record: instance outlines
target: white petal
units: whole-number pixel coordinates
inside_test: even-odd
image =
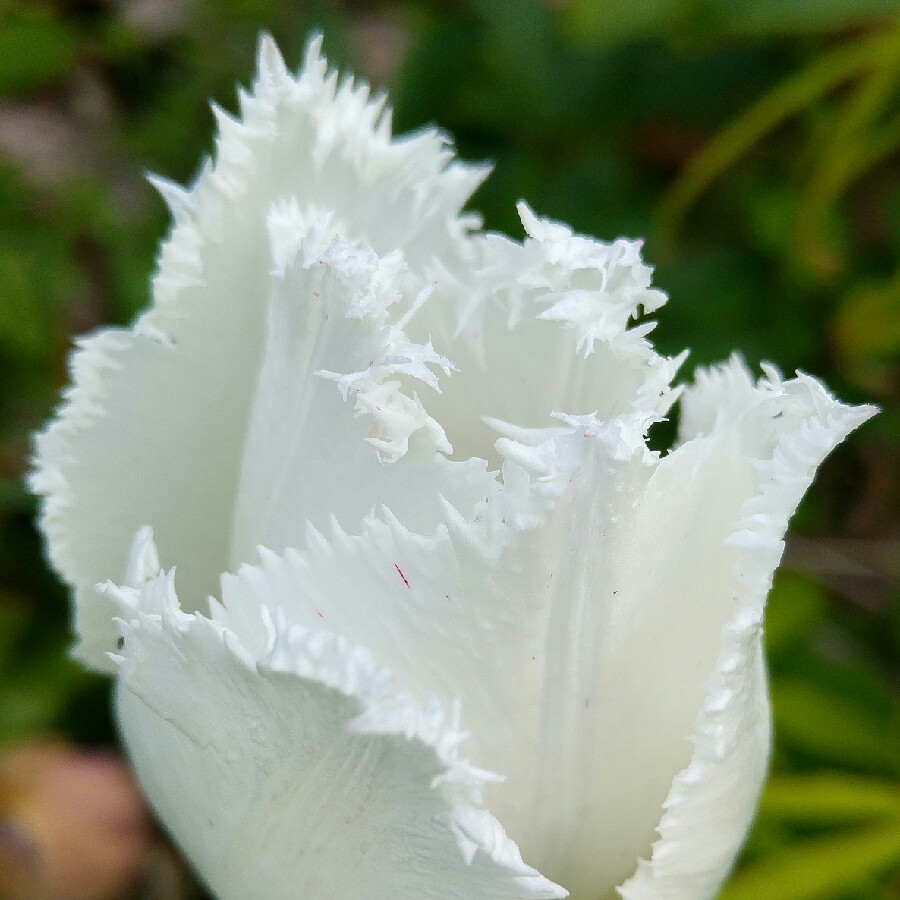
[[[266,221],[273,203],[299,197],[310,216],[325,211],[346,241],[365,236],[382,256],[402,245],[409,270],[425,284],[436,254],[452,269],[465,249],[460,239],[474,221],[458,211],[485,172],[453,162],[445,137],[431,130],[393,142],[383,98],[370,99],[368,87],[330,74],[314,40],[299,76],[289,75],[270,38],[260,44],[259,71],[252,94],[240,94],[240,120],[215,110],[219,128],[215,162],[206,164],[190,191],[156,180],[175,217],[173,229],[161,252],[151,307],[130,330],[109,330],[81,342],[72,362],[73,380],[56,420],[38,440],[33,488],[44,496],[42,521],[53,563],[77,592],[78,655],[95,666],[105,666],[104,652],[115,645],[109,607],[92,591],[95,581],[120,578],[134,530],[151,522],[164,560],[179,563],[181,585],[197,601],[216,590],[218,574],[228,566],[237,483],[264,342],[272,269]]]
[[[670,360],[656,353],[646,337],[655,323],[634,320],[661,307],[666,295],[650,286],[652,269],[640,260],[640,242],[620,240],[610,244],[576,235],[564,225],[536,217],[524,203],[518,206],[527,235],[521,244],[500,235],[487,235],[474,243],[482,255],[468,281],[455,282],[451,276],[438,281],[434,298],[411,323],[410,333],[432,337],[436,346],[449,354],[458,370],[442,388],[442,395],[429,401],[429,410],[444,426],[458,457],[478,456],[491,459],[492,432],[478,422],[480,416],[530,428],[548,427],[553,413],[595,414],[601,421],[643,410],[662,418],[679,393],[669,385],[686,354]]]
[[[576,896],[597,897],[628,877],[651,844],[672,779],[690,763],[698,710],[712,718],[735,717],[742,760],[715,770],[725,779],[743,778],[744,804],[736,796],[731,829],[722,827],[708,854],[691,857],[720,879],[744,836],[766,762],[768,720],[755,631],[788,519],[824,453],[870,413],[836,405],[815,382],[803,377],[786,384],[750,386],[742,409],[728,413],[732,386],[724,385],[711,433],[688,441],[660,461],[643,446],[644,415],[601,423],[591,417],[571,417],[554,430],[517,431],[497,444],[507,459],[503,482],[470,517],[450,510],[446,528],[427,538],[412,534],[390,516],[368,522],[360,536],[312,533],[306,549],[264,559],[225,583],[223,622],[249,636],[248,618],[264,597],[305,627],[327,626],[373,648],[418,696],[462,697],[465,727],[472,732],[473,760],[506,776],[506,783],[490,788],[490,802],[527,857]],[[758,548],[754,582],[746,581],[744,550],[729,538],[750,528],[755,536],[736,538]],[[818,435],[796,464],[785,464],[786,448],[806,447],[809,435]],[[780,504],[775,515],[760,495]],[[688,408],[700,399],[697,389],[688,395]],[[732,698],[734,707],[722,710],[723,698]],[[747,377],[734,363],[734,378]],[[749,648],[745,660],[733,648]]]
[[[745,607],[723,631],[723,649],[714,674],[707,686],[707,696],[698,723],[690,764],[676,776],[664,806],[662,821],[658,827],[660,838],[653,846],[652,861],[641,860],[636,873],[618,890],[625,900],[653,900],[662,896],[675,900],[701,900],[714,897],[727,874],[750,827],[767,770],[771,740],[771,725],[759,614]]]
[[[752,490],[741,505],[741,514],[726,542],[733,558],[728,581],[731,615],[721,635],[721,650],[704,688],[704,699],[693,731],[691,760],[676,777],[669,792],[649,862],[643,860],[634,876],[618,890],[622,897],[637,900],[665,897],[690,899],[714,897],[727,874],[750,826],[766,771],[770,739],[770,719],[761,636],[762,612],[773,574],[783,552],[783,538],[789,520],[821,461],[846,435],[876,411],[870,407],[849,408],[835,401],[818,382],[804,375],[784,383],[770,366],[766,378],[755,387],[739,360],[734,359],[728,364],[698,375],[697,385],[685,392],[682,437],[688,439],[707,430],[711,436],[731,434],[738,438],[740,467],[753,470]],[[719,503],[735,486],[718,480],[706,486]],[[735,467],[731,477],[744,481]]]
[[[350,243],[328,236],[327,219],[305,222],[298,206],[279,205],[269,219],[277,218],[272,250],[276,265],[269,310],[265,348],[244,451],[234,516],[229,570],[254,557],[257,544],[278,552],[303,543],[307,523],[323,529],[332,517],[354,531],[372,508],[385,503],[413,530],[429,533],[441,516],[441,495],[469,510],[495,483],[483,462],[448,462],[442,455],[452,450],[441,427],[430,415],[416,393],[423,389],[434,397],[439,375],[449,376],[452,366],[429,345],[411,342],[399,325],[404,320],[401,286],[408,271],[399,252],[381,258],[363,242]],[[412,306],[427,302],[427,290]]]
[[[525,293],[535,312],[512,332],[503,323],[501,335],[490,334],[485,353],[491,374],[471,366],[459,389],[456,373],[438,383],[437,372],[450,375],[451,363],[433,351],[431,342],[414,344],[399,326],[441,320],[434,304],[449,297],[428,299],[432,285],[413,302],[401,303],[406,267],[397,253],[379,259],[368,246],[332,240],[333,224],[328,214],[313,220],[293,201],[274,204],[268,218],[275,273],[262,370],[244,456],[230,563],[233,568],[249,558],[256,543],[277,551],[300,544],[306,519],[321,528],[325,512],[352,528],[372,507],[384,502],[408,528],[424,534],[433,530],[438,495],[466,512],[495,486],[481,465],[452,466],[435,457],[435,451],[450,452],[443,428],[430,413],[433,406],[449,414],[466,444],[465,452],[495,457],[488,445],[472,446],[471,428],[494,440],[478,418],[479,401],[521,424],[519,417],[547,424],[557,403],[593,404],[609,416],[636,409],[647,412],[648,420],[661,415],[677,394],[668,387],[680,361],[660,358],[643,337],[647,327],[630,331],[627,325],[639,306],[659,302],[649,285],[649,269],[640,262],[636,245],[608,246],[566,233],[565,240],[529,240],[524,247],[499,239],[498,259],[490,263],[491,315],[502,311],[511,294]],[[592,299],[583,321],[557,316],[565,327],[538,321],[553,305],[546,298],[574,294]],[[569,355],[556,359],[533,346],[531,322],[547,341],[549,328]],[[365,421],[354,423],[345,404],[312,375],[334,381]],[[384,461],[404,461],[394,472],[378,466],[362,442],[374,443]],[[429,392],[427,412],[412,387],[417,379],[419,388],[448,391],[446,398]],[[540,236],[552,226],[535,220],[531,230]],[[490,419],[491,428],[508,431],[508,427]],[[576,352],[580,343],[587,344],[588,356]]]
[[[361,535],[348,535],[334,526],[326,536],[311,532],[305,551],[289,551],[282,557],[265,552],[260,566],[246,566],[224,581],[223,607],[213,614],[257,650],[265,644],[265,631],[253,623],[253,612],[266,600],[304,628],[326,627],[371,647],[419,699],[435,694],[445,705],[462,696],[465,730],[471,733],[472,759],[507,776],[507,783],[492,787],[490,795],[508,829],[552,866],[560,882],[578,878],[578,869],[598,857],[614,863],[604,882],[611,888],[647,844],[666,785],[682,762],[673,763],[660,785],[661,795],[645,817],[640,844],[626,838],[624,871],[617,849],[607,851],[604,837],[622,824],[607,820],[608,808],[600,804],[586,814],[581,805],[603,789],[585,785],[581,775],[628,793],[593,742],[597,731],[583,728],[584,690],[598,690],[592,674],[607,643],[597,644],[596,626],[602,621],[610,585],[608,556],[584,544],[586,534],[599,536],[611,508],[630,507],[636,482],[643,486],[651,471],[642,443],[627,425],[572,419],[531,446],[505,441],[504,481],[469,518],[449,508],[446,525],[431,536],[414,535],[389,514],[368,521]],[[622,712],[614,694],[622,685],[614,679],[602,693],[619,713],[600,727],[617,734]],[[609,673],[617,676],[621,653]],[[604,478],[615,467],[616,480]],[[594,491],[592,502],[579,502]]]
[[[481,807],[480,793],[488,775],[474,768],[457,753],[462,739],[453,715],[435,702],[422,709],[390,688],[390,676],[365,652],[330,634],[271,624],[271,647],[263,659],[255,660],[231,633],[202,616],[181,613],[169,576],[135,589],[106,588],[123,617],[117,709],[124,738],[143,787],[162,820],[215,894],[223,900],[252,897],[361,899],[366,897],[524,900],[564,897],[566,893],[526,865],[496,819]]]

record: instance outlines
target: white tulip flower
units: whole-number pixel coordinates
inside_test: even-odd
[[[478,217],[460,211],[487,171],[455,161],[446,137],[432,129],[394,140],[384,99],[329,70],[315,39],[297,76],[287,70],[271,38],[262,38],[254,90],[241,94],[239,120],[219,110],[216,154],[188,191],[158,180],[175,220],[159,258],[152,305],[129,329],[108,329],[81,341],[59,415],[38,438],[33,487],[43,498],[42,524],[54,566],[74,589],[78,655],[88,666],[115,673],[117,719],[135,770],[159,818],[218,898],[341,900],[425,898],[703,898],[715,895],[747,834],[768,763],[771,721],[761,638],[763,610],[789,519],[825,455],[874,410],[842,405],[809,375],[785,380],[770,366],[756,383],[737,357],[672,388],[682,358],[657,355],[644,316],[664,304],[635,241],[593,241],[520,205],[525,242],[481,232]],[[680,397],[679,437],[667,454],[648,448],[647,432]]]

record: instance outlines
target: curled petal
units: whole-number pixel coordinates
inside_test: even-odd
[[[374,884],[382,897],[557,899],[567,894],[525,863],[497,820],[481,806],[481,792],[489,776],[461,758],[458,713],[435,702],[420,707],[391,688],[391,674],[378,666],[368,652],[326,632],[312,632],[268,617],[269,647],[260,659],[250,654],[235,635],[205,617],[180,611],[171,576],[160,575],[136,589],[109,587],[105,589],[119,609],[123,646],[115,657],[120,670],[117,709],[128,749],[150,801],[209,886],[224,900],[251,896],[360,898],[371,896]]]
[[[755,386],[738,358],[727,364],[698,374],[697,383],[685,393],[681,429],[682,451],[719,435],[736,434],[751,486],[725,544],[732,559],[728,581],[731,615],[722,632],[720,654],[704,687],[703,702],[693,730],[691,760],[676,777],[669,792],[649,860],[642,860],[636,873],[618,889],[627,900],[648,900],[661,896],[689,899],[713,897],[728,873],[750,825],[767,768],[771,729],[762,642],[762,615],[774,571],[780,560],[788,522],[825,456],[855,428],[876,412],[872,407],[847,407],[834,400],[817,381],[803,374],[786,383],[770,365],[765,377]]]
[[[472,239],[481,256],[468,281],[459,282],[450,277],[438,281],[434,299],[411,324],[411,334],[430,334],[439,348],[447,348],[457,369],[440,396],[429,400],[429,411],[443,424],[458,456],[480,456],[493,460],[490,429],[477,427],[479,416],[537,430],[551,425],[554,411],[613,419],[634,412],[649,412],[661,419],[680,393],[670,384],[687,353],[671,359],[657,354],[646,337],[656,324],[641,318],[663,305],[667,297],[649,285],[652,269],[641,260],[639,241],[618,240],[611,244],[574,234],[568,227],[536,216],[523,202],[518,206],[527,237],[520,243],[495,233]]]
[[[750,827],[767,770],[771,740],[771,724],[759,613],[744,607],[723,631],[723,649],[707,688],[707,696],[698,722],[690,764],[677,775],[663,807],[663,816],[658,828],[660,839],[654,843],[650,861],[642,859],[635,874],[617,891],[624,900],[650,900],[663,896],[679,900],[697,900],[714,897],[728,873]]]

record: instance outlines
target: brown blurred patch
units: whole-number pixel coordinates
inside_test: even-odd
[[[97,166],[100,158],[100,149],[96,141],[54,102],[41,101],[34,103],[7,102],[0,104],[0,153],[18,165],[24,177],[32,184],[40,187],[57,186],[75,176],[87,173]]]
[[[397,15],[389,11],[376,12],[372,11],[361,11],[348,22],[348,34],[359,72],[376,88],[389,83],[399,70],[409,46],[410,36],[406,27]]]
[[[848,602],[874,612],[887,610],[892,600],[900,564],[900,541],[895,539],[811,538],[790,534],[787,540],[784,562],[786,567],[805,574],[836,592]]]
[[[110,753],[86,751],[53,741],[19,744],[0,755],[0,898],[7,900],[113,900],[127,895],[144,876],[153,839],[152,823],[136,783],[122,760]]]

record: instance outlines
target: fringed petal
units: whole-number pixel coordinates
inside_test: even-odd
[[[207,884],[221,899],[327,897],[336,900],[377,896],[397,898],[508,898],[512,900],[565,897],[566,893],[525,863],[497,820],[482,805],[483,786],[495,776],[473,767],[460,753],[459,711],[434,701],[421,707],[393,687],[390,673],[377,664],[369,652],[325,631],[309,631],[260,611],[270,639],[262,656],[251,655],[236,635],[205,617],[181,611],[171,574],[159,574],[136,588],[103,588],[118,611],[121,645],[114,657],[120,672],[117,707],[126,746],[152,805]]]
[[[680,392],[670,384],[687,353],[671,359],[657,354],[646,337],[656,324],[643,317],[664,305],[666,294],[651,287],[652,269],[641,260],[641,242],[621,239],[609,244],[575,234],[566,226],[538,217],[522,202],[518,208],[527,234],[522,244],[495,233],[472,240],[480,255],[467,281],[454,280],[449,274],[435,284],[434,299],[411,324],[411,333],[431,336],[437,347],[451,356],[458,371],[428,407],[445,428],[458,457],[478,456],[493,459],[491,429],[479,424],[479,416],[527,428],[546,428],[556,410],[575,415],[594,414],[600,421],[643,411],[662,419]]]
[[[599,731],[616,733],[616,718],[605,720],[619,682],[599,686],[600,657],[612,641],[597,639],[606,620],[622,613],[615,600],[617,570],[602,533],[628,512],[652,475],[654,457],[643,444],[645,420],[630,418],[602,423],[591,417],[568,417],[556,427],[501,439],[497,447],[505,459],[501,484],[468,514],[447,504],[445,522],[430,536],[416,535],[387,511],[367,520],[360,534],[348,534],[335,523],[323,533],[311,529],[302,548],[275,555],[263,549],[259,565],[246,565],[223,581],[223,605],[214,607],[213,617],[257,649],[264,647],[267,633],[253,618],[263,601],[303,629],[328,628],[372,649],[421,703],[433,694],[446,706],[460,696],[474,759],[507,777],[489,793],[510,833],[555,870],[555,878],[564,884],[599,855],[597,835],[616,830],[605,822],[604,805],[584,809],[587,799],[620,782],[592,741]],[[641,837],[652,829],[661,796],[647,814]],[[634,839],[625,846],[636,860]],[[617,870],[605,873],[610,886]],[[615,661],[609,673],[620,674]]]
[[[672,779],[692,763],[690,738],[699,714],[732,716],[725,699],[740,708],[731,726],[715,720],[700,732],[729,734],[745,759],[741,775],[748,800],[729,809],[734,828],[720,831],[716,851],[695,859],[718,858],[727,869],[749,823],[767,757],[768,720],[757,629],[786,523],[825,452],[872,412],[839,406],[810,378],[750,385],[742,410],[729,404],[733,389],[726,385],[709,433],[690,435],[690,423],[706,379],[688,393],[684,443],[662,459],[646,449],[645,436],[651,414],[601,422],[594,417],[564,417],[555,429],[508,429],[496,446],[505,460],[502,483],[469,515],[448,506],[445,524],[432,537],[413,534],[387,512],[367,521],[360,535],[348,535],[339,527],[309,533],[304,549],[270,555],[226,580],[221,621],[261,647],[266,635],[247,621],[265,596],[290,620],[306,628],[327,627],[373,648],[418,698],[436,694],[445,704],[460,696],[476,759],[508,777],[489,792],[491,803],[530,860],[578,896],[598,896],[626,879],[641,855],[648,853]],[[747,586],[740,541],[758,548],[756,582]],[[763,511],[759,496],[770,496],[779,513]],[[742,366],[732,363],[733,378],[746,379]]]
[[[399,251],[380,258],[368,244],[332,237],[329,217],[307,222],[296,205],[278,205],[269,216],[273,259],[275,265],[264,352],[245,445],[233,522],[229,569],[255,558],[257,544],[278,552],[302,544],[308,524],[323,529],[333,518],[352,531],[372,509],[386,503],[410,529],[429,534],[441,517],[441,497],[469,508],[494,487],[495,479],[482,461],[450,462],[445,457],[452,449],[442,428],[417,396],[421,390],[434,397],[454,367],[429,344],[412,342],[401,327],[428,301],[428,288],[406,305],[401,288],[409,272]]]
[[[762,616],[775,569],[780,561],[787,524],[823,459],[843,439],[876,411],[870,407],[849,407],[836,402],[816,380],[804,375],[784,382],[773,367],[766,367],[766,377],[755,385],[738,358],[725,365],[698,373],[696,385],[686,390],[681,430],[683,445],[671,455],[675,459],[697,445],[729,435],[736,444],[730,484],[723,482],[693,485],[720,504],[723,495],[734,494],[734,481],[750,487],[720,552],[730,563],[722,607],[729,615],[720,635],[718,656],[703,686],[703,698],[693,730],[690,759],[675,779],[664,803],[657,839],[648,860],[642,860],[636,873],[618,889],[626,900],[649,900],[663,896],[687,900],[714,897],[729,871],[750,826],[767,768],[771,728],[762,645]]]
[[[93,591],[94,582],[120,577],[132,535],[143,523],[152,522],[163,557],[180,565],[180,581],[188,596],[201,598],[217,589],[218,574],[229,566],[236,492],[266,337],[267,307],[273,280],[267,221],[275,205],[297,203],[310,222],[329,214],[335,233],[350,243],[364,237],[381,257],[403,248],[410,299],[431,281],[436,265],[455,270],[467,252],[463,236],[478,222],[458,211],[486,172],[454,161],[446,138],[433,130],[392,141],[384,98],[371,98],[367,85],[329,73],[317,39],[312,42],[299,75],[289,74],[270,37],[260,42],[258,72],[252,93],[240,93],[240,119],[214,108],[218,129],[215,160],[204,165],[194,185],[186,190],[159,178],[154,181],[172,210],[173,228],[161,250],[151,306],[130,330],[109,330],[81,342],[72,360],[73,381],[55,420],[38,440],[32,488],[44,496],[42,522],[54,566],[76,590],[77,655],[100,669],[115,640],[107,606]],[[386,376],[379,382],[403,428],[423,418],[414,398],[397,399]],[[377,390],[357,391],[358,402],[378,407]],[[392,436],[380,449],[389,455],[399,452],[403,440]],[[388,420],[374,436],[399,430]]]

